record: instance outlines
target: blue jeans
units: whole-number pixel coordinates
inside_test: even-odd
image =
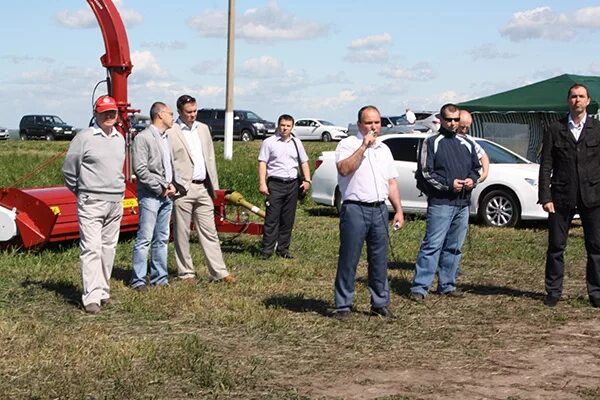
[[[172,200],[168,197],[159,197],[143,189],[138,186],[139,225],[133,251],[133,268],[130,286],[134,288],[145,285],[146,281],[148,262],[148,251],[151,247],[150,280],[150,285],[164,285],[168,283],[168,276],[167,261],[170,221],[172,206]]]
[[[389,214],[385,203],[379,207],[366,207],[355,204],[343,204],[340,213],[340,242],[339,255],[335,285],[335,298],[336,308],[341,311],[347,311],[351,310],[355,289],[355,276],[363,245],[366,240],[367,246],[368,276],[368,286],[371,296],[371,306],[375,308],[383,307],[389,305],[389,286],[387,272],[388,238],[388,220]]]
[[[448,293],[456,290],[455,278],[457,269],[462,255],[461,250],[468,228],[469,211],[468,206],[438,205],[429,204],[427,210],[427,218],[426,232],[417,257],[415,275],[412,283],[411,292],[419,293],[426,297],[439,265],[438,278],[438,293]]]

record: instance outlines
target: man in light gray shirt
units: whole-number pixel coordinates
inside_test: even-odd
[[[77,212],[80,237],[80,263],[83,290],[82,301],[85,311],[93,315],[100,311],[100,306],[108,303],[110,298],[109,281],[111,277],[123,210],[122,201],[125,189],[125,180],[123,170],[123,165],[125,158],[125,145],[124,138],[114,127],[117,121],[117,103],[112,97],[102,96],[96,101],[94,109],[95,124],[91,127],[80,131],[71,142],[63,165],[64,185],[77,196]]]
[[[308,162],[308,157],[300,140],[292,136],[294,121],[292,116],[285,114],[278,118],[278,128],[276,134],[264,140],[259,151],[258,161],[259,189],[260,193],[266,196],[266,212],[261,249],[261,259],[266,260],[271,256],[276,245],[278,255],[283,258],[293,258],[289,251],[291,237],[299,191],[301,186],[304,193],[309,189],[311,183]]]
[[[140,291],[147,290],[146,282],[148,255],[148,250],[152,249],[150,269],[150,285],[155,286],[168,286],[167,256],[168,252],[169,228],[172,205],[171,197],[176,191],[173,182],[173,168],[170,149],[166,132],[173,124],[173,112],[165,103],[155,102],[150,109],[151,125],[136,136],[133,145],[133,157],[132,162],[138,185],[137,192],[140,213],[138,230],[133,250],[133,269],[130,284],[131,288]]]

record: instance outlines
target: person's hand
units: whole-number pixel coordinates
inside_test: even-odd
[[[268,187],[266,183],[261,183],[259,186],[259,192],[264,195],[267,196],[269,195],[269,192]]]
[[[543,207],[544,211],[548,212],[549,213],[555,213],[555,210],[553,202],[546,202],[548,203],[544,203],[542,207]]]
[[[488,173],[487,172],[483,172],[480,177],[478,181],[480,183],[484,182],[486,179],[488,175]]]
[[[454,192],[458,192],[462,191],[464,186],[465,186],[465,182],[464,180],[456,179],[453,182],[453,190]]]
[[[304,193],[308,192],[309,189],[311,185],[311,183],[307,181],[304,181],[302,185],[303,187],[303,191]]]
[[[404,216],[403,211],[399,211],[395,213],[393,221],[394,230],[397,230],[402,228],[404,224]]]
[[[363,145],[364,145],[368,148],[372,146],[376,141],[376,139],[377,135],[373,132],[375,131],[370,131],[370,132],[363,136]]]
[[[472,179],[470,178],[468,178],[464,180],[464,186],[468,189],[473,189],[474,185],[474,183]]]
[[[167,188],[165,188],[162,194],[163,197],[172,196],[176,193],[176,189],[173,184],[169,184]]]

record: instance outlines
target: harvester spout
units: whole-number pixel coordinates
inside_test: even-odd
[[[247,201],[244,198],[239,192],[233,192],[225,195],[225,199],[234,205],[238,205],[245,208],[264,219],[265,217],[265,212],[258,207]]]

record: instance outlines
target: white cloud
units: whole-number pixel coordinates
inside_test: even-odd
[[[261,42],[287,40],[301,40],[310,39],[326,35],[330,29],[325,25],[320,23],[302,19],[296,16],[286,13],[280,8],[277,0],[271,0],[269,4],[263,7],[249,9],[240,15],[236,16],[235,32],[237,37],[252,42]],[[227,31],[227,10],[205,10],[199,15],[188,19],[188,25],[199,32],[204,37],[224,37]]]
[[[587,28],[592,29],[600,29],[600,7],[590,7],[578,9],[570,13],[560,12],[555,12],[550,7],[546,6],[514,13],[512,17],[505,27],[500,29],[501,35],[507,37],[512,41],[516,42],[529,39],[570,40],[576,37],[577,29]]]
[[[64,10],[58,12],[55,16],[56,21],[61,25],[65,27],[74,29],[91,28],[98,26],[96,18],[91,8],[87,7],[76,11]],[[143,16],[138,12],[134,10],[126,8],[124,4],[124,0],[114,0],[114,3],[119,12],[124,24],[129,27],[143,23]]]
[[[278,60],[271,56],[260,56],[262,57],[247,59],[242,64],[242,69],[244,73],[257,78],[265,78],[277,76],[283,72],[283,68],[281,63]]]
[[[309,108],[321,112],[324,110],[335,110],[343,107],[349,104],[354,102],[358,97],[353,90],[343,90],[334,96],[328,97],[321,97],[312,99],[309,104]]]
[[[389,57],[388,49],[387,48],[392,42],[392,36],[388,33],[384,33],[380,35],[373,35],[353,40],[349,46],[348,45],[347,54],[343,57],[347,61],[357,63],[379,63],[387,61]]]
[[[391,79],[400,80],[427,81],[436,78],[436,73],[429,64],[425,62],[421,62],[409,68],[406,68],[399,65],[385,67],[379,74]]]
[[[22,55],[5,55],[0,57],[0,59],[8,60],[10,63],[17,64],[35,62],[49,64],[53,64],[56,60],[51,57],[38,56]]]
[[[389,45],[392,41],[392,36],[388,33],[384,33],[380,35],[373,35],[362,38],[356,39],[352,41],[349,47],[354,49],[373,48],[377,48],[383,45]]]
[[[142,42],[141,47],[148,48],[156,48],[162,50],[178,50],[185,49],[187,46],[185,42],[181,41],[174,40],[169,42]]]
[[[512,53],[506,52],[499,50],[497,45],[492,43],[486,43],[481,45],[470,50],[469,52],[471,55],[472,59],[476,61],[481,59],[485,60],[498,59],[507,59],[516,57],[516,54]]]
[[[587,7],[576,10],[573,14],[573,22],[577,27],[584,28],[591,28],[596,29],[600,28],[600,7]]]
[[[226,62],[224,58],[220,58],[216,59],[205,60],[200,62],[196,64],[191,67],[191,71],[195,74],[202,75],[219,75],[224,76],[226,73]]]
[[[131,54],[131,59],[133,66],[133,72],[130,78],[136,81],[162,79],[166,78],[168,74],[161,67],[153,54],[149,51],[145,50],[146,51],[133,51]]]
[[[463,94],[450,90],[437,94],[435,97],[434,95],[435,102],[439,104],[454,103],[459,103],[465,101],[469,99],[469,95]]]

